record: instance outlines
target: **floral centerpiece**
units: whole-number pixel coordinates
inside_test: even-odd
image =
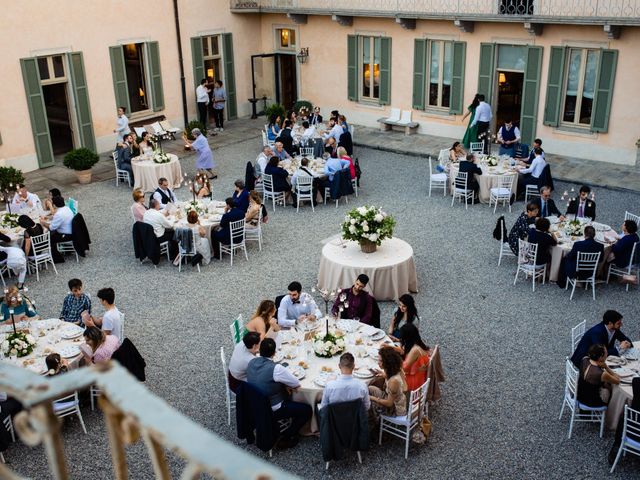
[[[564,228],[567,235],[574,236],[579,236],[583,235],[584,231],[584,224],[578,220],[573,220],[566,223]]]
[[[377,246],[381,244],[384,239],[392,237],[395,224],[395,220],[379,207],[371,206],[362,206],[352,210],[345,216],[345,220],[342,226],[342,235],[344,239],[351,240],[359,242],[363,252],[368,253],[374,252]]]
[[[8,335],[2,344],[2,350],[5,356],[12,356],[23,357],[32,353],[36,342],[35,338],[31,335],[23,332],[17,332]]]
[[[346,347],[346,344],[343,336],[337,336],[331,333],[327,332],[324,334],[318,334],[313,337],[313,349],[316,356],[325,358],[329,358],[343,352]]]
[[[487,164],[489,166],[490,166],[494,167],[498,165],[498,159],[494,156],[491,155],[486,158]]]
[[[7,228],[15,228],[19,226],[17,220],[19,216],[18,214],[13,214],[8,213],[4,214],[1,221],[2,225],[3,226]]]
[[[191,211],[195,211],[199,216],[203,213],[203,209],[201,205],[200,205],[196,199],[185,204],[185,213],[188,214],[190,210]]]
[[[170,163],[171,159],[167,153],[166,153],[162,150],[157,150],[153,155],[153,159],[154,163],[159,164]]]

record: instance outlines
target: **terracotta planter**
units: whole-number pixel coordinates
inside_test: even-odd
[[[377,245],[376,243],[369,240],[363,239],[361,239],[359,243],[360,243],[361,251],[365,253],[372,253],[376,251],[377,249]]]
[[[86,169],[88,170],[75,171],[78,181],[81,184],[86,184],[91,183],[92,176],[91,169]]]

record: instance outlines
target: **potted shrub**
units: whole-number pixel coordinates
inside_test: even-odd
[[[65,155],[63,163],[65,167],[75,170],[78,181],[81,184],[86,184],[91,182],[91,169],[99,160],[99,156],[91,150],[83,147],[83,148],[74,149]]]
[[[189,140],[195,140],[191,133],[193,129],[198,128],[202,133],[205,137],[207,135],[207,131],[206,126],[203,125],[200,121],[196,120],[193,120],[189,122],[185,128],[185,132],[188,139]]]
[[[300,115],[308,115],[312,112],[313,107],[312,103],[307,100],[299,100],[295,102],[293,109]]]
[[[15,191],[17,184],[24,183],[24,177],[21,170],[17,169],[13,167],[0,167],[0,190],[5,191]]]
[[[285,116],[285,110],[284,106],[278,103],[275,103],[271,105],[265,110],[265,114],[268,121],[270,119],[272,115],[280,116],[283,122],[284,122]]]

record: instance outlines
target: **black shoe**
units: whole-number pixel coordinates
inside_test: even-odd
[[[279,449],[287,449],[295,447],[299,442],[299,436],[295,436],[290,438],[285,438],[283,437],[278,444]]]
[[[510,207],[515,202],[515,198],[516,198],[515,194],[512,194],[510,198]]]
[[[609,465],[613,465],[613,462],[614,464],[619,449],[619,445],[614,444],[609,452],[607,458]]]

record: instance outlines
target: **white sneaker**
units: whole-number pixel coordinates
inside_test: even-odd
[[[223,132],[224,129],[222,128],[217,129],[221,132]]]
[[[212,130],[216,132],[219,131],[219,127],[218,129],[217,127]]]

